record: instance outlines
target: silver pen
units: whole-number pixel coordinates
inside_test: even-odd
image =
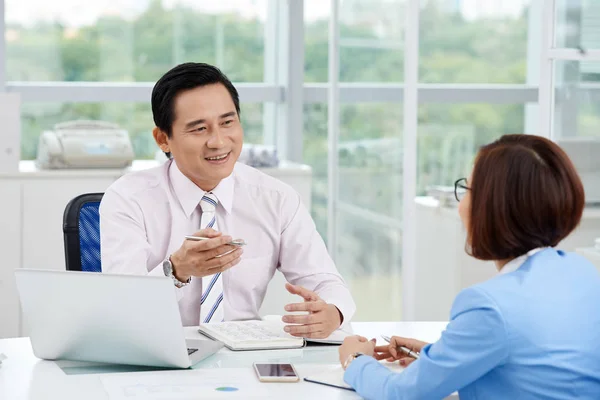
[[[399,346],[398,348],[411,357],[418,360],[420,358],[419,353],[415,352],[404,346]],[[381,335],[381,336],[385,341],[389,343],[391,342],[391,338],[387,336]]]
[[[196,241],[208,240],[210,238],[196,236],[188,235],[186,235],[184,239]],[[236,246],[242,246],[246,245],[246,242],[242,239],[236,239],[226,244]]]

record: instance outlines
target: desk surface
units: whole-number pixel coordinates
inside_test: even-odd
[[[110,372],[93,369],[90,363],[58,362],[39,360],[33,354],[29,338],[0,339],[0,352],[8,357],[0,367],[0,399],[21,400],[53,399],[68,400],[74,399],[103,400],[109,399],[101,381],[101,377],[123,375],[122,371]],[[234,352],[224,349],[196,365],[192,371],[186,370],[181,373],[195,374],[201,379],[203,370],[211,369],[211,376],[218,375],[225,379],[233,373],[242,374],[245,379],[256,380],[252,366],[253,362],[290,362],[294,364],[301,378],[315,374],[339,364],[337,346],[313,346],[302,349],[243,352]],[[445,322],[384,322],[380,323],[352,323],[355,333],[371,338],[377,338],[379,344],[383,344],[380,335],[396,335],[416,338],[430,342],[437,340],[445,326]],[[268,398],[303,398],[352,399],[359,398],[354,392],[337,389],[302,381],[294,384],[284,383],[268,383],[260,384],[268,392]],[[186,339],[190,342],[206,339],[193,328],[186,328]],[[173,374],[173,371],[155,372],[126,372],[137,376],[160,373]]]

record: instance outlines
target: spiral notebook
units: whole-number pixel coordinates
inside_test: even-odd
[[[317,375],[310,377],[305,377],[304,380],[308,382],[324,385],[337,388],[349,390],[353,391],[354,390],[350,385],[346,384],[343,378],[344,376],[344,369],[340,366],[336,366],[329,369],[325,369]]]
[[[354,390],[352,387],[345,383],[344,378],[344,370],[339,364],[334,366],[324,367],[322,371],[319,371],[319,374],[304,378],[305,381],[309,382],[352,391]],[[397,363],[390,363],[386,361],[379,361],[393,372],[400,373],[405,369]]]

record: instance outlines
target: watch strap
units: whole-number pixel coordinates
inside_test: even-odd
[[[180,281],[174,274],[173,271],[173,266],[171,262],[170,257],[164,261],[163,264],[163,269],[166,276],[172,278],[174,284],[177,288],[181,288],[188,285],[191,281],[191,277],[185,282]]]

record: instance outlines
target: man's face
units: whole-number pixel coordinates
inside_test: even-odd
[[[174,102],[174,118],[171,138],[165,138],[167,145],[181,172],[205,191],[213,190],[220,181],[230,175],[241,152],[243,141],[243,130],[231,96],[223,84],[213,84],[184,91],[177,95]]]

